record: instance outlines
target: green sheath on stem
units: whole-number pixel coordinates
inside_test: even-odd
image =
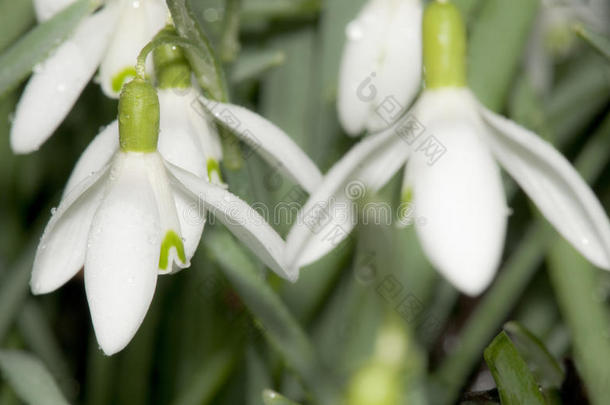
[[[454,87],[461,87],[466,86],[466,33],[462,18],[459,11],[452,3],[436,1],[428,5],[425,11],[423,21],[423,53],[425,84],[427,88]]]

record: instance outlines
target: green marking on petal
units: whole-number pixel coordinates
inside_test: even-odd
[[[183,242],[176,232],[170,229],[166,234],[161,245],[161,249],[159,261],[159,269],[167,270],[169,259],[169,252],[172,247],[175,248],[179,259],[184,263],[186,263],[186,259]]]
[[[137,73],[136,72],[135,67],[131,66],[124,69],[118,73],[112,78],[111,83],[112,90],[118,93],[121,91],[123,85],[128,79],[136,77]]]
[[[220,167],[218,161],[212,158],[209,158],[207,162],[207,168],[208,178],[210,182],[212,181],[214,177],[214,172],[218,178],[218,180],[222,182],[222,175],[220,169]]]

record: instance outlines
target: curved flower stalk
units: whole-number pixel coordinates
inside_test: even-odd
[[[347,41],[344,47],[340,69],[337,105],[340,122],[347,133],[354,136],[358,135],[364,130],[374,132],[386,128],[405,111],[421,87],[421,29],[422,7],[421,0],[369,0],[355,19],[346,28]]]
[[[139,52],[165,24],[169,14],[164,0],[107,0],[102,8],[82,21],[71,36],[63,43],[43,62],[38,66],[27,84],[16,109],[10,136],[11,147],[15,153],[29,153],[38,149],[52,134],[62,122],[99,66],[99,81],[105,94],[111,97],[117,97],[124,82],[136,75],[132,64]],[[34,5],[39,20],[44,21],[75,0],[35,0]]]
[[[414,221],[419,240],[430,261],[447,279],[463,292],[472,295],[480,294],[491,281],[498,267],[502,252],[508,214],[498,163],[515,179],[557,231],[591,262],[604,269],[610,269],[610,222],[596,196],[567,160],[549,144],[530,131],[490,111],[478,102],[466,85],[465,52],[465,32],[459,12],[451,3],[432,2],[427,8],[424,17],[424,56],[426,88],[410,113],[402,120],[383,132],[371,136],[359,143],[328,172],[323,182],[303,208],[300,218],[287,236],[287,261],[291,267],[298,268],[313,262],[337,246],[353,228],[356,222],[354,209],[341,208],[349,205],[352,182],[356,181],[375,191],[381,188],[401,166],[405,166],[403,193],[403,203],[413,208],[415,219],[424,217],[425,221]]]
[[[553,67],[556,60],[563,58],[575,48],[576,37],[574,26],[579,23],[583,23],[589,26],[595,31],[608,34],[610,30],[607,19],[610,14],[610,4],[605,0],[591,0],[586,2],[577,0],[544,0],[538,14],[534,30],[528,44],[527,57],[525,66],[534,86],[542,93],[547,93],[551,86],[553,79]]]
[[[296,275],[287,271],[284,261],[284,242],[259,214],[244,202],[221,187],[166,161],[157,150],[159,127],[159,103],[155,90],[145,81],[139,77],[124,86],[119,103],[118,137],[119,149],[107,145],[104,140],[107,134],[96,138],[87,153],[88,159],[79,162],[60,204],[48,224],[36,252],[31,281],[32,292],[36,294],[48,293],[60,287],[84,266],[86,292],[96,336],[103,351],[109,355],[123,349],[135,334],[145,315],[152,299],[158,274],[166,274],[187,266],[204,226],[191,215],[189,210],[200,206],[212,212],[221,221],[268,266],[282,277],[295,281]],[[113,134],[117,125],[113,124],[103,132]],[[107,164],[101,157],[111,154]]]

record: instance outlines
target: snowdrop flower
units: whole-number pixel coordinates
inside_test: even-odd
[[[347,133],[355,136],[366,130],[372,132],[388,127],[392,123],[390,117],[400,115],[397,110],[407,108],[421,87],[421,29],[422,7],[421,0],[369,0],[356,18],[346,28],[347,41],[344,48],[340,69],[337,105],[340,122]]]
[[[38,66],[27,84],[16,109],[10,136],[11,146],[15,153],[29,153],[38,149],[52,134],[62,122],[99,66],[99,81],[105,94],[116,98],[124,82],[136,75],[132,64],[139,52],[165,24],[169,14],[164,0],[107,0],[102,8],[82,21],[68,39],[63,43],[43,62]],[[39,21],[45,21],[76,0],[35,0],[34,4]]]
[[[498,267],[503,247],[508,213],[498,163],[515,179],[557,231],[591,262],[605,269],[610,268],[610,222],[596,196],[565,158],[549,144],[530,131],[490,111],[478,102],[466,85],[465,52],[465,32],[459,12],[451,3],[432,2],[427,8],[424,17],[424,60],[426,88],[410,113],[390,128],[363,140],[330,169],[321,185],[304,206],[300,218],[287,237],[287,261],[293,269],[312,263],[339,244],[355,226],[355,212],[349,208],[353,181],[361,182],[373,191],[379,190],[406,162],[403,190],[403,202],[413,205],[415,218],[425,218],[425,222],[415,221],[416,230],[423,249],[432,263],[449,281],[466,294],[475,295],[481,293],[491,281]]]
[[[60,204],[47,226],[36,253],[31,281],[32,292],[36,294],[48,293],[60,287],[84,266],[86,292],[96,336],[103,351],[109,355],[119,351],[127,345],[143,320],[152,299],[158,274],[166,274],[187,266],[199,239],[204,223],[186,215],[190,208],[202,205],[220,220],[270,268],[284,278],[295,280],[296,274],[287,271],[284,261],[284,242],[257,212],[233,194],[197,175],[167,161],[157,150],[159,127],[159,103],[155,90],[145,81],[139,77],[124,86],[120,100],[118,125],[112,125],[97,137],[77,165]],[[118,150],[107,142],[108,133],[115,134],[118,126]]]

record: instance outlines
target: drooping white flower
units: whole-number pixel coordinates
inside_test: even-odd
[[[528,41],[527,54],[525,61],[525,67],[533,85],[541,94],[546,94],[550,90],[553,80],[553,72],[555,63],[569,54],[575,49],[577,41],[574,26],[581,23],[600,33],[610,33],[610,27],[608,20],[610,13],[610,3],[606,0],[591,0],[587,1],[575,0],[543,0],[537,16],[533,31]]]
[[[356,18],[346,28],[347,41],[344,47],[340,69],[337,105],[340,122],[347,133],[351,135],[358,135],[365,130],[373,132],[386,128],[400,115],[400,110],[406,109],[421,87],[421,27],[422,9],[421,0],[369,0]]]
[[[237,197],[207,178],[205,156],[201,151],[210,145],[188,128],[184,120],[162,123],[167,131],[160,138],[176,136],[177,146],[170,142],[160,142],[160,153],[156,151],[159,126],[159,105],[153,89],[141,79],[136,79],[124,87],[119,106],[119,120],[108,126],[92,143],[82,156],[74,170],[61,202],[46,228],[37,251],[31,281],[32,291],[36,294],[51,292],[73,277],[84,265],[86,290],[96,336],[105,354],[113,354],[125,347],[136,332],[146,313],[155,289],[157,274],[166,274],[187,266],[199,242],[205,221],[200,215],[200,207],[211,212],[223,223],[268,266],[282,277],[295,281],[296,274],[288,272],[284,262],[284,242],[257,212]],[[125,100],[130,97],[154,101],[135,105]],[[172,115],[161,115],[161,121]],[[260,149],[267,150],[263,141]],[[171,105],[176,109],[185,106]]]
[[[358,144],[330,169],[321,185],[304,206],[300,218],[287,236],[287,262],[295,269],[313,262],[337,246],[355,226],[356,220],[349,188],[353,181],[361,182],[372,191],[378,191],[405,164],[403,195],[405,202],[414,204],[414,217],[426,220],[414,222],[423,249],[434,266],[462,292],[472,295],[480,294],[492,280],[501,258],[508,214],[498,163],[513,177],[557,231],[591,262],[604,269],[610,269],[610,222],[596,196],[567,160],[553,147],[528,130],[490,111],[480,103],[465,85],[464,52],[465,35],[459,15],[452,5],[434,2],[430,5],[424,18],[424,54],[427,87],[409,114],[390,128],[367,138]],[[438,18],[439,14],[450,23],[427,26],[428,18]],[[436,53],[447,51],[448,46],[457,56],[447,59],[436,57]],[[448,31],[439,34],[434,27],[445,27]]]
[[[117,97],[124,82],[136,75],[132,64],[139,52],[165,24],[169,14],[164,0],[107,0],[102,8],[82,21],[68,39],[64,42],[43,62],[38,66],[27,84],[16,109],[10,137],[12,150],[16,153],[29,153],[38,149],[54,132],[69,112],[87,83],[99,67],[99,81],[105,94],[111,97]],[[45,21],[75,0],[34,0],[34,4],[39,21]]]

